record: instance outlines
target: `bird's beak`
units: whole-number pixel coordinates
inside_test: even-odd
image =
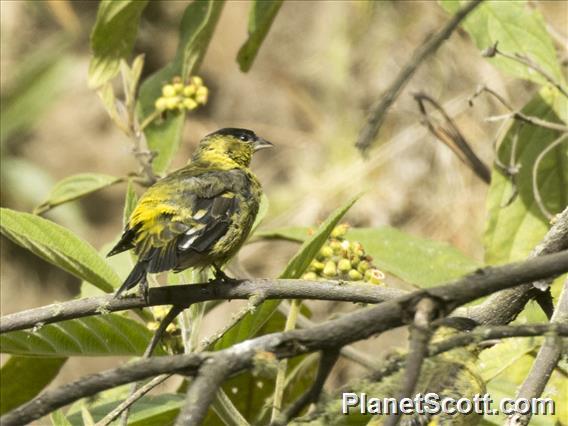
[[[262,149],[274,147],[272,146],[274,145],[270,142],[262,138],[259,137],[254,141],[253,146],[255,152]]]

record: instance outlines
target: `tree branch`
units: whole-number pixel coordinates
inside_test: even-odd
[[[229,372],[226,377],[253,366],[253,357],[260,351],[273,353],[279,360],[319,350],[336,350],[350,343],[367,338],[404,324],[404,319],[415,313],[416,304],[423,298],[431,298],[442,315],[453,311],[456,307],[500,290],[558,275],[568,271],[568,250],[512,264],[483,269],[448,284],[428,289],[413,292],[369,308],[361,309],[337,319],[327,321],[313,328],[266,335],[242,342],[224,350],[213,353],[198,353],[150,358],[136,361],[112,370],[88,376],[58,388],[47,391],[3,416],[0,421],[3,426],[26,424],[74,401],[120,385],[167,373],[177,373],[194,376],[205,361],[214,358],[230,363]]]
[[[528,301],[532,299],[546,294],[540,289],[547,289],[554,277],[543,280],[538,280],[534,283],[529,283],[518,287],[493,294],[481,304],[468,308],[463,316],[467,316],[480,324],[491,325],[508,324],[520,313]],[[554,224],[545,236],[542,242],[534,248],[529,257],[533,258],[547,254],[557,252],[568,249],[568,206],[558,217]]]
[[[529,399],[540,397],[562,354],[563,350],[563,343],[558,334],[554,333],[550,333],[546,338],[545,342],[540,349],[529,373],[522,385],[517,394],[516,399],[524,398]],[[551,320],[551,325],[557,324],[568,325],[568,278],[565,282],[558,304]],[[531,413],[524,414],[516,413],[510,416],[507,420],[507,425],[528,425],[531,418]]]
[[[149,300],[147,304],[142,297],[132,297],[116,298],[112,295],[91,298],[87,298],[49,305],[0,317],[0,333],[31,328],[38,324],[46,325],[55,322],[88,316],[145,307],[164,305],[186,306],[193,303],[214,300],[248,299],[259,294],[265,295],[267,299],[310,299],[370,303],[377,303],[398,297],[406,293],[405,291],[366,284],[358,284],[340,285],[334,281],[276,280],[258,279],[247,279],[235,284],[216,281],[202,284],[174,285],[149,289]]]
[[[481,0],[472,0],[455,14],[442,28],[439,32],[424,41],[422,45],[415,50],[410,60],[399,73],[396,78],[385,92],[380,96],[380,100],[371,109],[366,122],[359,135],[356,145],[358,149],[364,152],[371,146],[379,131],[387,112],[418,68],[424,61],[427,57],[436,52],[445,40],[449,38],[458,25],[481,3]]]

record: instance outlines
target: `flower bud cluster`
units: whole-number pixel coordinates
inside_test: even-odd
[[[171,110],[188,111],[196,109],[199,105],[203,105],[207,102],[208,96],[208,88],[203,84],[203,80],[199,76],[194,76],[190,78],[189,84],[185,85],[180,77],[174,77],[170,83],[166,84],[162,87],[162,96],[157,99],[155,103],[156,110],[161,111]]]
[[[347,240],[345,236],[349,227],[347,224],[339,224],[332,232],[327,242],[323,245],[315,259],[311,263],[302,278],[306,280],[315,280],[322,279],[348,281],[363,281],[374,284],[383,284],[384,273],[372,264],[372,257],[365,253],[363,246],[359,242]]]

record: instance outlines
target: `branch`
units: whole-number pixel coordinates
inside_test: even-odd
[[[0,317],[0,333],[31,328],[38,324],[43,325],[76,318],[138,308],[162,305],[184,306],[203,301],[219,300],[247,299],[260,294],[269,299],[310,299],[370,303],[377,303],[398,297],[406,293],[405,291],[366,284],[357,284],[341,285],[333,281],[279,280],[250,279],[240,281],[236,284],[215,281],[201,284],[179,285],[164,286],[150,289],[148,304],[140,297],[132,297],[116,298],[112,295],[91,298],[87,298],[49,305]]]
[[[432,357],[456,348],[491,340],[518,337],[529,337],[540,336],[550,333],[554,333],[560,336],[568,337],[568,325],[555,323],[553,324],[530,324],[510,326],[502,326],[478,327],[471,331],[463,332],[437,343],[431,344],[428,349],[427,357]],[[408,354],[398,354],[388,358],[381,368],[370,375],[368,379],[373,382],[378,382],[393,374],[401,368]]]
[[[479,158],[471,148],[467,141],[455,123],[450,117],[442,106],[432,98],[424,93],[417,93],[413,96],[418,103],[422,115],[430,132],[439,140],[450,148],[458,157],[463,162],[482,180],[489,185],[491,179],[491,173],[489,169]],[[441,113],[447,125],[446,127],[439,126],[435,126],[430,115],[428,113],[425,106],[425,102],[429,103],[437,110]]]
[[[322,353],[316,378],[312,386],[282,413],[275,421],[271,423],[271,426],[279,426],[288,424],[290,420],[295,417],[308,405],[312,403],[317,403],[325,383],[335,364],[339,356],[339,352],[335,351],[327,351]]]
[[[231,373],[230,359],[225,359],[220,356],[215,356],[205,361],[199,370],[197,375],[190,385],[187,394],[184,406],[175,423],[176,426],[197,426],[201,425],[211,404],[215,398],[217,392],[223,382]]]
[[[473,100],[482,93],[488,93],[497,99],[510,113],[502,116],[491,118],[487,120],[493,121],[511,118],[516,120],[547,129],[565,133],[568,132],[568,126],[558,123],[552,122],[538,118],[540,117],[529,116],[513,108],[502,96],[492,89],[483,85],[478,87],[476,91],[469,99],[470,105],[473,105]]]
[[[455,14],[438,33],[424,41],[422,45],[415,50],[412,57],[386,91],[381,95],[380,100],[372,107],[367,119],[367,122],[362,129],[355,146],[361,151],[365,151],[370,147],[377,135],[386,115],[387,111],[398,97],[400,93],[426,58],[437,51],[444,41],[447,40],[463,19],[481,3],[481,0],[472,0]]]
[[[558,334],[554,333],[550,333],[538,353],[531,369],[527,377],[523,383],[517,394],[516,399],[524,398],[529,399],[540,397],[562,354],[564,345]],[[568,324],[568,278],[565,283],[556,309],[551,320],[551,325],[559,324],[564,325]],[[507,425],[528,425],[531,418],[531,413],[524,414],[516,413],[510,416],[507,420]]]
[[[404,324],[404,318],[414,314],[416,304],[425,297],[432,299],[441,313],[451,312],[457,307],[497,291],[561,274],[568,271],[568,250],[508,265],[483,269],[448,284],[410,293],[369,308],[362,309],[336,319],[327,321],[313,328],[266,335],[251,339],[214,353],[198,353],[150,358],[136,361],[112,370],[84,377],[76,381],[55,389],[48,390],[0,418],[0,424],[7,426],[25,424],[37,419],[61,407],[77,400],[117,386],[167,373],[176,373],[194,376],[206,360],[219,359],[221,363],[230,360],[230,370],[226,377],[252,367],[254,356],[259,352],[272,352],[278,360],[320,350],[336,350],[350,343],[365,339]]]
[[[480,324],[492,325],[507,324],[513,320],[522,310],[528,301],[545,293],[539,289],[546,289],[553,279],[551,276],[549,279],[541,280],[491,295],[489,298],[479,305],[468,308],[462,316],[467,316]],[[554,224],[545,236],[543,240],[531,253],[529,257],[532,259],[547,254],[557,252],[568,249],[568,206],[558,217]]]
[[[432,299],[424,298],[418,303],[414,318],[414,322],[410,327],[410,336],[409,353],[406,360],[406,367],[403,386],[396,399],[399,401],[405,398],[411,398],[414,391],[419,380],[423,363],[428,351],[428,345],[432,336],[432,332],[430,325],[435,316],[436,305]],[[398,414],[390,416],[385,422],[385,426],[396,426],[402,417]]]

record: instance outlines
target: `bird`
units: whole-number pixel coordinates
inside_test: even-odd
[[[144,298],[148,300],[147,274],[171,271],[179,272],[189,268],[213,268],[216,280],[232,281],[221,269],[244,243],[250,232],[259,209],[262,192],[261,183],[249,167],[253,154],[261,149],[273,147],[272,143],[258,136],[251,130],[239,128],[223,128],[205,136],[200,142],[187,165],[167,175],[148,188],[138,201],[129,218],[120,239],[107,256],[111,256],[133,249],[137,256],[137,263],[115,294],[115,298],[139,284]]]

